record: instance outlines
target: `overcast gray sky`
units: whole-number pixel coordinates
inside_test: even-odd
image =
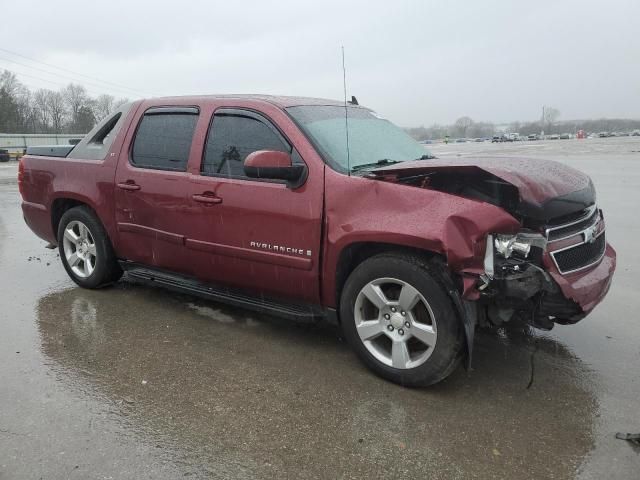
[[[136,94],[12,55],[7,50],[136,90],[149,96],[207,93],[263,93],[342,98],[341,44],[346,50],[348,93],[402,126],[452,122],[463,114],[478,120],[502,122],[539,119],[543,104],[559,108],[562,118],[619,117],[640,118],[640,0],[577,1],[350,1],[212,1],[111,0],[104,2],[47,0],[1,1],[0,67],[14,70],[26,85],[55,89],[73,78],[93,92],[132,97]]]

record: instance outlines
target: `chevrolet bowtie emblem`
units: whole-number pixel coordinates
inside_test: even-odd
[[[592,243],[596,240],[597,225],[593,225],[583,232],[584,236],[584,242],[587,243]]]

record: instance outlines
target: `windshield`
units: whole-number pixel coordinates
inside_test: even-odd
[[[345,108],[341,106],[298,106],[286,108],[288,112],[311,139],[320,152],[334,169],[345,172],[369,165],[373,168],[387,164],[430,157],[429,152],[401,129],[369,110],[359,107],[347,107],[349,151],[349,163],[347,156],[347,141],[345,119]]]

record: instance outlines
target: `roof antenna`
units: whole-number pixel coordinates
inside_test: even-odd
[[[345,63],[345,59],[344,46],[341,47],[342,53],[342,58],[343,80],[344,98],[345,120],[346,141],[347,159],[347,165],[348,175],[351,176],[350,159],[349,142],[348,119],[347,96],[346,74]]]

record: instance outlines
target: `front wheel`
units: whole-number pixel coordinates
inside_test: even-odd
[[[60,221],[58,231],[58,241],[60,257],[67,272],[74,282],[85,288],[97,288],[118,280],[122,274],[107,234],[104,228],[92,211],[85,207],[74,207],[65,212]]]
[[[427,386],[441,381],[453,371],[460,361],[463,350],[463,335],[460,321],[457,317],[451,299],[438,278],[439,273],[420,257],[400,254],[382,254],[366,260],[355,269],[348,279],[342,292],[340,310],[343,331],[348,341],[365,364],[383,378],[407,386]]]

